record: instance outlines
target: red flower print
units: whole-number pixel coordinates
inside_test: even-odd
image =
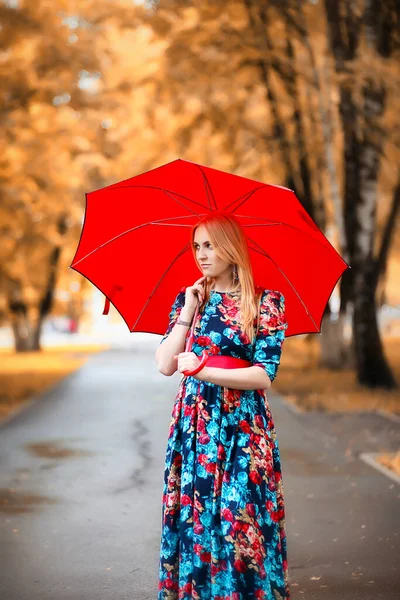
[[[242,522],[238,521],[234,521],[233,525],[233,529],[236,531],[241,531],[242,529]]]
[[[165,582],[165,588],[169,590],[172,590],[177,591],[178,589],[178,584],[170,579],[167,579]]]
[[[279,521],[278,512],[276,511],[272,511],[270,515],[272,520],[275,522],[278,522]]]
[[[218,459],[223,460],[225,460],[226,456],[226,452],[224,446],[221,444],[219,444],[218,449]]]
[[[194,547],[194,552],[198,555],[200,555],[201,554],[203,550],[203,546],[199,544],[195,544]]]
[[[194,526],[194,532],[197,534],[202,534],[204,531],[204,526],[202,524],[198,523],[197,522]]]
[[[183,494],[181,497],[181,504],[185,506],[188,505],[189,505],[193,502],[192,501],[189,495]]]
[[[234,519],[232,512],[228,508],[224,508],[222,512],[223,518],[228,521],[232,522]]]
[[[252,432],[251,431],[251,428],[249,424],[246,420],[241,420],[239,424],[239,425],[243,432],[248,433]]]
[[[245,533],[247,533],[250,527],[250,524],[248,523],[242,523],[242,531]]]
[[[216,463],[208,463],[205,467],[206,471],[209,473],[215,473],[216,469]]]
[[[189,583],[186,583],[183,589],[185,593],[191,595],[192,591],[192,582],[187,582]]]
[[[275,481],[272,480],[274,474],[273,465],[270,461],[266,466],[266,472],[267,476],[271,481],[272,482],[274,487],[269,489],[275,489]]]
[[[276,315],[270,314],[268,320],[268,327],[272,328],[276,328],[278,324],[278,319]]]
[[[260,428],[264,428],[264,420],[262,416],[260,415],[256,415],[254,421],[255,419],[255,424]]]
[[[198,462],[202,465],[204,466],[208,461],[208,457],[207,455],[203,453],[204,454],[199,454],[198,458]]]
[[[246,505],[246,509],[249,515],[253,517],[256,515],[255,505],[251,503],[247,503]]]
[[[228,471],[225,471],[223,477],[223,482],[228,483],[230,482],[230,475]]]
[[[242,573],[244,573],[246,570],[246,564],[241,560],[237,560],[235,561],[234,562],[234,568],[238,571]]]
[[[255,471],[250,471],[249,477],[253,483],[257,484],[258,486],[262,481],[262,479],[259,473]]]
[[[219,566],[213,563],[211,565],[211,576],[214,577],[220,570]]]
[[[274,474],[275,474],[275,478],[276,482],[279,482],[281,479],[281,472],[279,471],[275,471]]]
[[[211,563],[211,553],[209,552],[203,552],[200,557],[202,561],[203,562]]]
[[[266,508],[269,513],[273,510],[274,506],[273,502],[271,500],[267,500],[265,504]]]
[[[196,339],[196,343],[200,346],[205,347],[211,344],[211,338],[208,336],[200,336]]]
[[[208,350],[209,354],[218,355],[220,352],[220,347],[215,344],[211,344],[211,345]]]
[[[198,421],[197,426],[198,431],[201,433],[205,433],[206,429],[206,425],[204,420],[200,418]]]
[[[199,442],[202,444],[208,444],[210,440],[210,436],[207,434],[203,434],[199,436]]]

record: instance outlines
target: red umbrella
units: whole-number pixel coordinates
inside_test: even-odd
[[[199,270],[195,263],[190,245],[190,229],[204,214],[217,209],[231,212],[238,218],[246,233],[255,281],[262,288],[278,290],[284,295],[287,323],[286,337],[311,332],[319,332],[325,307],[338,280],[348,266],[304,209],[292,190],[280,186],[267,184],[184,160],[178,159],[126,180],[86,194],[85,218],[76,254],[70,266],[94,284],[107,298],[103,314],[107,314],[110,300],[122,316],[130,331],[164,334],[171,306],[179,290],[199,279]]]

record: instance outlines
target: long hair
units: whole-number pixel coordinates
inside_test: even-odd
[[[263,290],[254,283],[253,274],[248,245],[244,231],[239,221],[234,215],[220,210],[216,210],[202,217],[191,229],[191,246],[195,261],[201,271],[202,270],[197,260],[194,244],[194,237],[197,229],[201,224],[205,227],[216,254],[226,262],[237,265],[238,281],[232,280],[232,291],[240,292],[240,318],[242,331],[248,336],[251,344],[254,340],[255,335],[254,320],[258,313],[259,301]],[[204,287],[204,299],[199,309],[200,313],[209,299],[211,290],[215,287],[215,277],[207,277]]]

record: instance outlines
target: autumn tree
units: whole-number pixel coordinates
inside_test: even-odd
[[[325,0],[330,46],[334,60],[340,97],[339,106],[344,142],[344,208],[347,251],[353,269],[344,275],[341,287],[342,310],[350,300],[353,304],[353,335],[358,381],[370,387],[384,387],[390,389],[396,387],[394,377],[384,354],[377,322],[376,289],[380,277],[385,271],[399,207],[398,173],[394,171],[393,184],[394,191],[392,203],[378,248],[376,242],[376,214],[379,195],[378,186],[384,145],[392,133],[385,128],[385,114],[390,105],[398,107],[398,83],[399,27],[400,13],[398,4],[393,0],[383,3],[373,0],[355,3],[341,1]],[[399,145],[397,140],[394,156],[398,155]]]
[[[112,53],[100,46],[108,27],[126,21],[127,5],[115,3],[111,11],[108,2],[87,2],[83,8],[81,2],[61,1],[54,3],[43,0],[39,2],[4,3],[0,7],[0,22],[2,30],[2,45],[0,109],[2,124],[0,176],[1,205],[0,288],[3,300],[3,314],[9,318],[14,334],[16,351],[40,349],[40,337],[43,320],[52,309],[62,253],[72,249],[71,243],[76,244],[81,226],[85,188],[107,181],[110,151],[106,133],[108,121],[103,117],[110,104],[101,97],[103,88],[102,73]],[[113,157],[118,149],[111,147]]]

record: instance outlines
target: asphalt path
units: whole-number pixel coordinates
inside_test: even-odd
[[[154,358],[159,336],[149,336],[150,341],[93,355],[82,368],[32,401],[28,406],[0,426],[0,600],[156,600],[161,519],[161,503],[165,453],[171,412],[181,374],[166,378],[158,372]],[[360,459],[360,453],[397,450],[400,442],[400,423],[372,414],[353,414],[295,413],[271,388],[269,397],[280,446],[285,499],[289,573],[293,600],[398,600],[400,593],[400,485]]]

